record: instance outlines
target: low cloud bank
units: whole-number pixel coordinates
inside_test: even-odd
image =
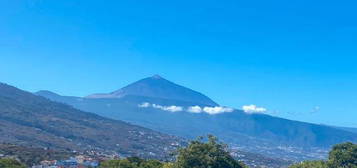
[[[183,111],[183,107],[179,106],[171,105],[173,106],[163,106],[155,104],[152,104],[152,107],[155,108],[160,109],[166,111],[174,112],[178,112]]]
[[[150,107],[158,109],[165,111],[175,112],[179,112],[184,111],[192,113],[206,113],[212,115],[229,112],[233,112],[235,110],[232,108],[218,106],[214,107],[205,106],[207,107],[194,106],[191,106],[187,108],[185,108],[181,106],[174,106],[176,105],[168,106],[164,106],[155,104],[151,104],[147,102],[145,102],[143,103],[138,105],[138,107],[143,108],[148,108]]]
[[[254,113],[263,113],[267,111],[267,109],[263,107],[258,107],[255,105],[244,105],[242,108],[245,113],[253,114]]]
[[[204,106],[203,111],[209,114],[217,114],[229,112],[233,112],[234,110],[234,109],[226,107],[217,106],[215,107],[205,107]]]
[[[150,103],[146,102],[143,103],[138,105],[138,107],[143,108],[145,108],[150,107]]]
[[[173,106],[164,106],[156,104],[151,104],[147,102],[143,102],[143,103],[138,105],[138,107],[143,108],[148,108],[150,107],[162,110],[164,111],[177,112],[183,111],[183,107],[179,106],[171,105]]]

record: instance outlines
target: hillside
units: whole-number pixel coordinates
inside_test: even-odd
[[[134,155],[143,157],[164,158],[182,142],[180,139],[137,126],[132,125],[125,122],[105,118],[94,114],[81,111],[65,104],[53,102],[43,97],[34,95],[11,86],[4,84],[0,84],[0,143],[9,143],[18,144],[23,146],[46,147],[46,148],[83,151],[95,149],[97,151],[115,152],[124,155]]]
[[[74,155],[74,153],[70,151],[59,150],[55,150],[49,149],[49,150],[42,148],[28,147],[11,144],[0,144],[0,153],[3,157],[7,157],[19,159],[20,161],[28,166],[31,166],[35,164],[39,164],[41,161],[46,160],[58,160],[65,159],[69,157]],[[0,158],[1,160],[1,155]]]

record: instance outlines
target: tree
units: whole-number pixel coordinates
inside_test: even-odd
[[[227,146],[225,144],[219,143],[216,137],[209,135],[208,138],[208,142],[206,143],[202,141],[202,137],[197,140],[189,142],[191,143],[185,148],[179,149],[177,159],[174,164],[174,168],[241,168],[245,167],[243,164],[237,161],[231,156],[227,150]]]
[[[163,168],[174,168],[174,163],[167,162],[169,163],[164,163],[162,167]]]
[[[143,162],[140,164],[140,168],[162,168],[164,164],[159,161],[155,160],[150,160]]]
[[[27,167],[18,161],[13,159],[9,159],[5,158],[6,159],[0,159],[0,168],[25,168]]]
[[[289,168],[327,168],[327,166],[326,162],[322,161],[303,161],[305,162],[301,162],[301,163],[290,166]]]
[[[155,160],[146,160],[136,157],[130,157],[125,159],[119,160],[113,160],[105,161],[100,164],[100,168],[162,168],[164,164],[159,161]]]
[[[291,166],[288,168],[357,168],[357,145],[349,142],[341,144],[339,144],[335,145],[329,153],[329,157],[328,161],[307,161],[297,164]]]
[[[357,168],[357,145],[349,142],[341,144],[339,144],[334,146],[330,152],[329,155],[329,159],[328,163],[329,167],[340,168]]]
[[[100,168],[137,168],[136,166],[126,159],[122,160],[113,160],[105,161],[100,164]]]
[[[177,157],[176,162],[170,163],[165,163],[155,160],[146,160],[135,157],[119,160],[115,160],[105,161],[101,163],[100,167],[103,168],[246,168],[242,163],[237,161],[231,156],[227,150],[227,145],[218,142],[217,138],[213,136],[208,136],[208,142],[203,142],[202,138],[197,139],[199,140],[191,141],[187,147],[179,149]]]

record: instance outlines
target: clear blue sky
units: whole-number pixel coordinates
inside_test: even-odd
[[[0,0],[0,81],[30,91],[46,89],[65,95],[83,96],[91,93],[112,91],[139,79],[155,74],[159,74],[168,79],[204,93],[222,105],[239,108],[243,105],[254,104],[267,108],[272,115],[308,122],[357,127],[357,20],[357,1],[295,0],[290,1],[282,0],[251,0],[247,1],[235,0],[198,0],[194,1],[184,0],[177,1],[157,0],[144,1],[130,0],[96,1],[86,0]],[[319,111],[312,112],[316,106],[320,107]]]

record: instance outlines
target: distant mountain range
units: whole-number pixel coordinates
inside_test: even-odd
[[[328,149],[331,145],[342,142],[347,141],[357,142],[357,134],[354,132],[332,127],[289,120],[262,114],[248,114],[241,110],[233,109],[220,106],[215,102],[206,96],[200,93],[176,84],[165,79],[157,75],[143,79],[136,82],[111,93],[105,94],[93,94],[86,97],[79,97],[63,96],[47,91],[40,91],[35,94],[57,101],[68,104],[84,111],[92,112],[105,117],[122,120],[158,131],[187,138],[193,138],[200,135],[213,134],[235,147],[251,152],[257,152],[271,156],[295,160],[312,159],[319,159],[325,157]]]
[[[123,155],[129,155],[140,156],[146,158],[157,158],[162,159],[166,157],[178,146],[184,141],[176,137],[167,135],[148,129],[130,124],[120,121],[109,119],[90,113],[81,111],[63,103],[53,102],[46,98],[29,93],[8,85],[0,83],[0,143],[11,143],[24,146],[34,147],[49,148],[61,150],[74,150],[78,151],[93,150],[101,152],[116,152]]]

